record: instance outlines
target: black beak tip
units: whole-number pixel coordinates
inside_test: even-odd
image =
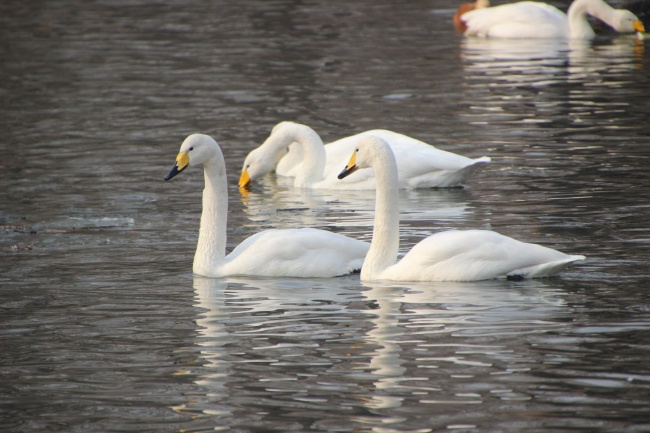
[[[342,172],[337,175],[338,179],[340,180],[346,177],[356,171],[358,167],[355,165],[353,166],[348,168],[347,166]]]
[[[164,178],[165,181],[167,181],[171,179],[177,175],[184,170],[187,166],[187,165],[181,169],[180,170],[178,169],[176,163],[169,172]]]

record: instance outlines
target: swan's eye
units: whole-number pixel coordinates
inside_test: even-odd
[[[190,146],[189,151],[191,151],[195,148],[191,147]]]

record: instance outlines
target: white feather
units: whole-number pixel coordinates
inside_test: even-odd
[[[540,245],[522,242],[495,232],[486,230],[446,231],[429,236],[414,246],[401,260],[397,260],[399,244],[399,226],[398,191],[396,187],[397,169],[393,154],[386,142],[377,137],[366,137],[360,142],[343,175],[355,164],[360,168],[374,167],[377,175],[376,206],[372,243],[361,271],[361,281],[389,280],[398,281],[475,281],[508,276],[539,277],[552,275],[562,270],[571,263],[586,258],[580,255],[568,255]]]
[[[361,138],[369,136],[377,136],[389,143],[397,159],[400,188],[417,188],[448,187],[461,185],[477,167],[490,161],[488,157],[473,159],[442,150],[416,139],[389,130],[371,130],[341,139],[325,145],[314,130],[305,125],[289,122],[281,122],[273,128],[272,133],[263,144],[249,153],[244,162],[242,169],[252,181],[274,170],[278,175],[295,177],[293,186],[305,188],[326,189],[343,189],[358,190],[375,188],[375,177],[373,169],[360,170],[342,181],[337,179],[338,173]],[[275,165],[278,152],[283,152],[289,149],[288,153]]]
[[[228,200],[225,164],[221,150],[216,142],[210,136],[199,134],[192,134],[181,145],[178,161],[186,151],[189,158],[189,165],[203,165],[206,185],[203,194],[203,205],[199,235],[193,266],[193,270],[197,274],[213,278],[234,275],[273,277],[332,277],[351,273],[360,269],[369,247],[368,243],[327,231],[310,228],[262,231],[246,239],[233,250],[229,255],[225,256],[227,206]],[[177,164],[166,178],[166,180],[178,174]]]
[[[617,31],[623,33],[632,33],[636,31],[641,31],[642,25],[638,18],[629,11],[621,9],[614,9],[602,0],[574,0],[566,14],[553,6],[545,3],[528,1],[516,2],[488,8],[472,10],[462,15],[461,19],[466,25],[465,35],[493,38],[562,38],[591,39],[596,35],[588,22],[587,14],[603,21]]]

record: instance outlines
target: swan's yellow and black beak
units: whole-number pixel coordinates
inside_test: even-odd
[[[350,159],[344,170],[338,175],[338,179],[342,179],[346,177],[354,172],[359,168],[356,164],[356,159],[357,151],[355,150]]]
[[[250,177],[246,168],[242,171],[238,184],[239,188],[245,188],[250,186],[251,182],[251,181]]]
[[[642,21],[638,20],[636,20],[633,22],[633,26],[636,32],[645,33],[645,27]]]
[[[189,166],[189,152],[185,151],[186,152],[180,152],[176,158],[176,162],[173,167],[169,172],[164,178],[166,181],[171,179],[181,172]]]

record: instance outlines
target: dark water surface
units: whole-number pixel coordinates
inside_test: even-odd
[[[0,3],[0,302],[0,429],[4,432],[107,432],[216,431],[239,432],[539,432],[650,432],[650,170],[650,43],[631,36],[603,35],[590,44],[510,42],[462,40],[449,24],[457,0],[394,2],[383,0],[335,1],[29,1]],[[230,178],[229,248],[261,228],[314,226],[369,239],[374,205],[372,192],[297,191],[270,176],[243,197],[235,186],[243,158],[282,119],[310,124],[327,141],[372,128],[391,128],[468,157],[491,156],[494,163],[477,173],[463,189],[402,191],[402,249],[406,249],[427,234],[445,228],[486,228],[589,258],[555,278],[525,281],[381,285],[360,284],[358,275],[328,280],[207,279],[191,275],[203,180],[199,169],[190,169],[171,182],[163,182],[184,137],[193,132],[211,133],[224,149]]]

